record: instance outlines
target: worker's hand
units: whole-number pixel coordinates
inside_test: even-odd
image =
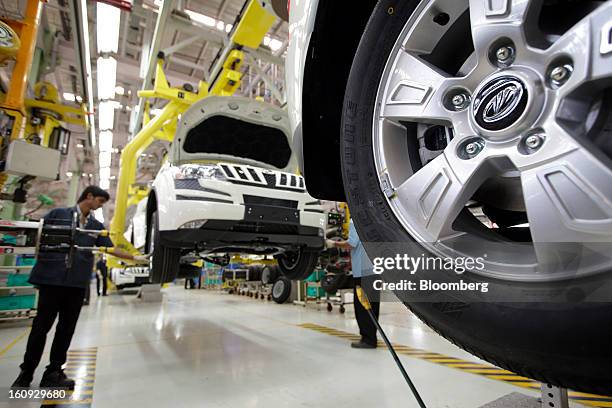
[[[335,248],[336,246],[336,241],[330,239],[326,239],[325,244],[326,244],[326,248]]]
[[[145,264],[149,263],[150,257],[150,255],[137,255],[133,257],[133,260],[138,263],[142,263]]]

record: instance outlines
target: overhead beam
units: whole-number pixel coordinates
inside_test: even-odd
[[[93,112],[93,82],[91,66],[91,57],[89,45],[89,23],[87,13],[87,2],[84,0],[72,0],[69,4],[71,12],[72,30],[72,37],[75,45],[69,53],[60,55],[71,55],[75,56],[75,62],[81,83],[82,97],[88,112]],[[92,147],[96,147],[96,142],[95,121],[92,114],[88,114],[89,134],[89,142]]]
[[[166,57],[171,55],[176,52],[188,46],[201,39],[199,36],[193,35],[195,36],[190,37],[175,44],[167,47],[162,50],[163,53]]]
[[[187,34],[198,35],[201,40],[210,42],[212,46],[223,47],[228,40],[225,32],[209,27],[176,14],[172,14],[169,18],[169,24],[174,28]],[[255,58],[278,65],[284,65],[284,60],[281,56],[274,55],[270,50],[260,47],[256,50],[245,48],[242,50],[248,53]]]
[[[148,58],[146,70],[141,89],[146,90],[151,88],[152,80],[156,65],[157,55],[160,50],[162,41],[166,31],[167,21],[174,7],[175,0],[167,0],[163,1],[157,17],[156,25],[148,55],[143,55],[142,58]],[[144,108],[144,100],[139,98],[136,114],[134,117],[135,121],[132,127],[134,136],[140,129],[142,123]]]
[[[264,82],[268,88],[272,93],[272,95],[283,105],[286,101],[285,97],[276,86],[273,80],[264,72],[262,68],[258,66],[256,61],[254,61],[251,56],[247,56],[248,61],[251,68],[254,69],[257,75],[256,80],[259,78],[264,81]]]
[[[216,28],[212,28],[199,23],[174,13],[172,13],[168,19],[169,26],[186,34],[196,35],[199,36],[202,41],[208,41],[220,47],[224,45],[226,35],[224,31],[217,30]]]
[[[140,68],[138,62],[128,57],[115,56],[117,63],[117,71],[120,75],[120,80],[125,83],[136,84],[141,81],[140,72]],[[62,56],[62,61],[65,66],[74,65],[78,63],[75,57],[74,49],[65,42],[61,40],[58,50],[58,54]],[[179,84],[193,82],[193,78],[190,78],[189,76],[174,72],[169,72],[166,76],[169,82],[173,84]],[[58,69],[63,70],[70,74],[75,74],[60,66]]]

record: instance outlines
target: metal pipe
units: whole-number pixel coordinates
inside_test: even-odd
[[[22,44],[17,53],[16,60],[12,73],[10,86],[6,94],[3,106],[24,112],[24,101],[27,84],[28,75],[31,67],[36,43],[41,10],[41,2],[38,0],[28,0],[26,7],[24,20],[18,23],[21,29],[17,30]]]
[[[122,246],[123,241],[126,241],[123,235],[125,226],[129,189],[130,185],[135,181],[137,166],[137,161],[143,151],[153,143],[155,133],[160,130],[167,121],[172,118],[176,118],[180,109],[178,102],[170,101],[162,110],[158,116],[156,116],[144,126],[130,142],[123,148],[121,156],[120,168],[116,193],[116,199],[114,213],[111,223],[111,238],[116,246]]]

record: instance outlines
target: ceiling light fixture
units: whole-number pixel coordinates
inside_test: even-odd
[[[110,167],[100,167],[99,172],[99,176],[100,180],[104,180],[104,179],[108,180],[110,177]]]
[[[210,27],[215,27],[217,23],[216,19],[206,15],[198,13],[194,11],[185,9],[185,13],[189,16],[191,20],[195,21]]]
[[[101,2],[97,2],[96,9],[96,13],[97,43],[98,53],[117,53],[118,49],[121,9]]]
[[[113,149],[113,135],[112,131],[106,130],[105,131],[101,131],[99,134],[99,148],[100,152],[111,152]]]
[[[99,57],[97,61],[97,76],[98,100],[114,99],[115,95],[117,61],[112,57]]]
[[[102,168],[111,166],[112,157],[112,153],[109,151],[101,151],[99,154],[99,166]]]
[[[102,130],[112,130],[114,126],[114,105],[110,102],[100,102],[98,112],[99,128]]]

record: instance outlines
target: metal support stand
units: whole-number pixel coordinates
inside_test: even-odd
[[[568,394],[567,389],[555,387],[549,384],[541,384],[541,398],[535,398],[519,393],[512,393],[484,405],[479,408],[569,408]]]
[[[569,408],[568,393],[567,389],[563,388],[555,387],[549,384],[541,384],[542,400],[542,408]]]

